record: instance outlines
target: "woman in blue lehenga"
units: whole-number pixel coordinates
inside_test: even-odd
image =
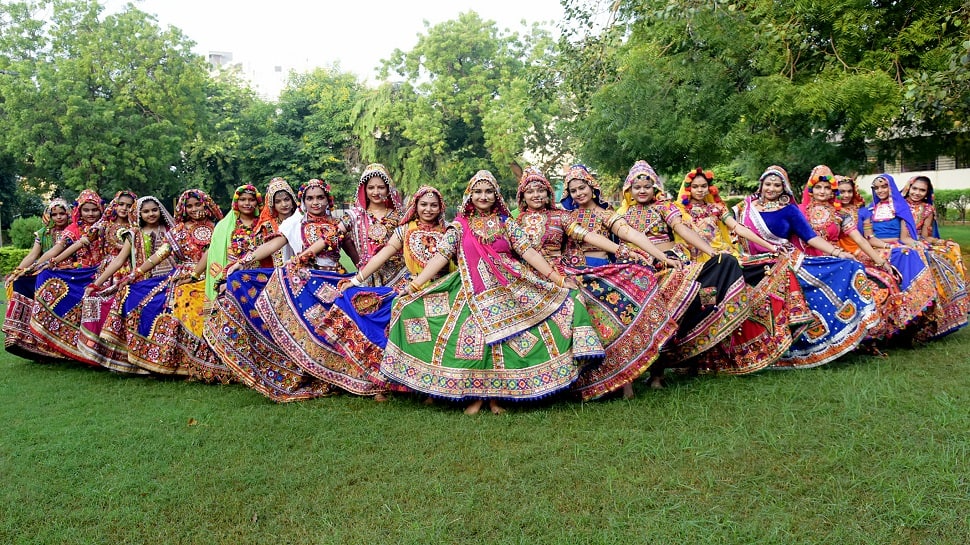
[[[795,273],[815,320],[773,368],[808,368],[825,364],[854,349],[867,337],[868,330],[878,322],[871,281],[867,279],[864,268],[852,255],[818,236],[797,206],[786,171],[779,166],[771,166],[761,175],[758,192],[738,205],[738,220],[766,241],[776,245],[787,245],[795,255]],[[749,253],[768,253],[771,249],[761,247],[750,241],[745,241]],[[806,244],[827,255],[816,257],[802,255]]]

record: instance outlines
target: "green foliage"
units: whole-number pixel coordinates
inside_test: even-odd
[[[13,245],[17,248],[24,249],[28,249],[32,248],[34,241],[34,233],[43,227],[42,218],[35,216],[23,218],[18,218],[13,221],[10,227],[10,237]]]
[[[922,72],[939,73],[954,57],[967,27],[941,24],[966,18],[962,1],[864,4],[853,0],[719,1],[702,3],[691,0],[630,0],[612,3],[607,30],[595,38],[577,42],[584,47],[563,50],[566,87],[588,89],[589,107],[577,109],[570,131],[581,159],[607,173],[620,174],[637,159],[645,159],[663,170],[686,171],[698,162],[730,165],[737,174],[749,179],[756,177],[767,164],[785,165],[794,180],[804,180],[813,166],[824,162],[837,171],[866,171],[866,143],[901,136],[906,78]],[[569,1],[566,15],[581,27],[595,18],[597,4]],[[594,82],[584,70],[598,54],[600,66],[615,66],[615,71],[602,70],[601,83]]]
[[[0,4],[0,19],[5,22],[0,38],[0,58],[7,75],[0,79],[0,93],[4,98],[0,123],[6,149],[21,162],[22,174],[48,187],[93,188],[105,194],[128,186],[140,194],[150,192],[167,199],[179,190],[173,167],[178,164],[183,144],[195,135],[205,119],[203,84],[207,74],[203,59],[191,52],[192,43],[175,28],[160,29],[155,19],[129,5],[120,13],[101,17],[102,6],[94,0],[62,0]]]
[[[501,32],[493,21],[482,20],[475,12],[468,12],[451,21],[428,27],[412,51],[396,50],[384,64],[382,75],[386,78],[394,74],[405,81],[389,82],[365,96],[357,109],[356,134],[360,141],[362,157],[386,164],[403,190],[410,192],[427,183],[441,189],[449,203],[457,203],[469,177],[480,169],[490,169],[500,180],[512,178],[511,164],[528,151],[535,153],[540,167],[547,168],[558,163],[562,156],[561,143],[552,127],[560,112],[557,99],[549,93],[533,93],[536,86],[548,89],[552,83],[543,79],[544,72],[539,68],[552,53],[554,45],[547,32],[535,25],[525,34]],[[514,186],[506,182],[506,194]]]
[[[962,190],[934,190],[934,203],[938,217],[945,220],[950,219],[961,221],[965,221],[968,208],[970,208],[970,189]]]
[[[22,262],[31,249],[28,248],[2,247],[0,250],[0,276],[4,276],[8,274]],[[33,240],[31,237],[31,243]]]

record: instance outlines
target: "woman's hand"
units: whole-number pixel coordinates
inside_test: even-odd
[[[666,257],[664,262],[667,267],[679,270],[683,268],[684,264],[681,260],[674,258]]]

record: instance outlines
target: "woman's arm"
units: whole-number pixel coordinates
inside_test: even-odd
[[[825,240],[820,236],[816,236],[806,241],[807,244],[816,249],[824,253],[835,257],[854,260],[856,259],[854,255],[835,246]]]
[[[623,219],[619,219],[610,226],[610,230],[621,239],[635,245],[660,262],[672,267],[679,268],[683,265],[681,261],[677,259],[670,258],[652,243],[646,235],[630,227],[628,223]]]
[[[882,267],[886,265],[886,260],[883,260],[881,254],[875,250],[868,240],[866,240],[858,230],[854,230],[849,233],[849,237],[853,240],[866,255],[870,257],[877,267]]]
[[[94,286],[99,288],[119,270],[125,265],[131,254],[132,248],[132,244],[130,239],[126,239],[119,253],[108,265],[104,271],[93,283]],[[90,286],[85,290],[88,295],[92,290]]]
[[[384,247],[367,262],[363,268],[359,270],[352,279],[347,282],[350,284],[360,286],[373,274],[392,257],[403,249],[403,242],[396,230]],[[342,287],[346,288],[346,284]],[[315,245],[320,243],[320,240]]]
[[[65,246],[61,240],[58,240],[49,250],[42,255],[36,260],[38,264],[43,264],[49,262],[55,258],[55,257],[59,257],[60,253],[64,250]],[[55,264],[60,261],[56,261],[51,264]]]
[[[522,258],[528,263],[542,276],[561,287],[567,287],[571,289],[578,289],[578,284],[572,279],[568,279],[559,273],[538,251],[533,248],[529,248],[520,254]]]
[[[14,270],[6,276],[5,281],[6,285],[20,277],[27,272],[27,270],[37,263],[37,259],[42,253],[41,243],[36,240],[31,250]]]
[[[671,227],[675,233],[682,237],[688,243],[692,246],[698,249],[709,256],[713,256],[716,252],[712,246],[679,218],[672,219]]]
[[[738,222],[733,218],[729,216],[724,219],[723,222],[730,231],[738,236],[767,249],[772,249],[777,252],[779,247],[765,240],[746,226]]]
[[[226,278],[233,272],[241,268],[247,263],[255,261],[257,262],[270,256],[275,252],[280,250],[288,244],[287,238],[281,236],[277,236],[265,242],[254,250],[242,256],[236,261],[229,266],[225,273]]]

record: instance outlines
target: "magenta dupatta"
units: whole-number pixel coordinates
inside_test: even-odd
[[[479,294],[485,291],[487,287],[478,267],[480,263],[484,262],[500,284],[506,286],[513,281],[509,277],[520,278],[520,274],[506,264],[499,254],[504,250],[510,251],[511,249],[505,239],[497,238],[492,245],[486,245],[477,238],[468,223],[467,217],[459,216],[454,220],[462,226],[462,255],[468,267],[474,293]]]

